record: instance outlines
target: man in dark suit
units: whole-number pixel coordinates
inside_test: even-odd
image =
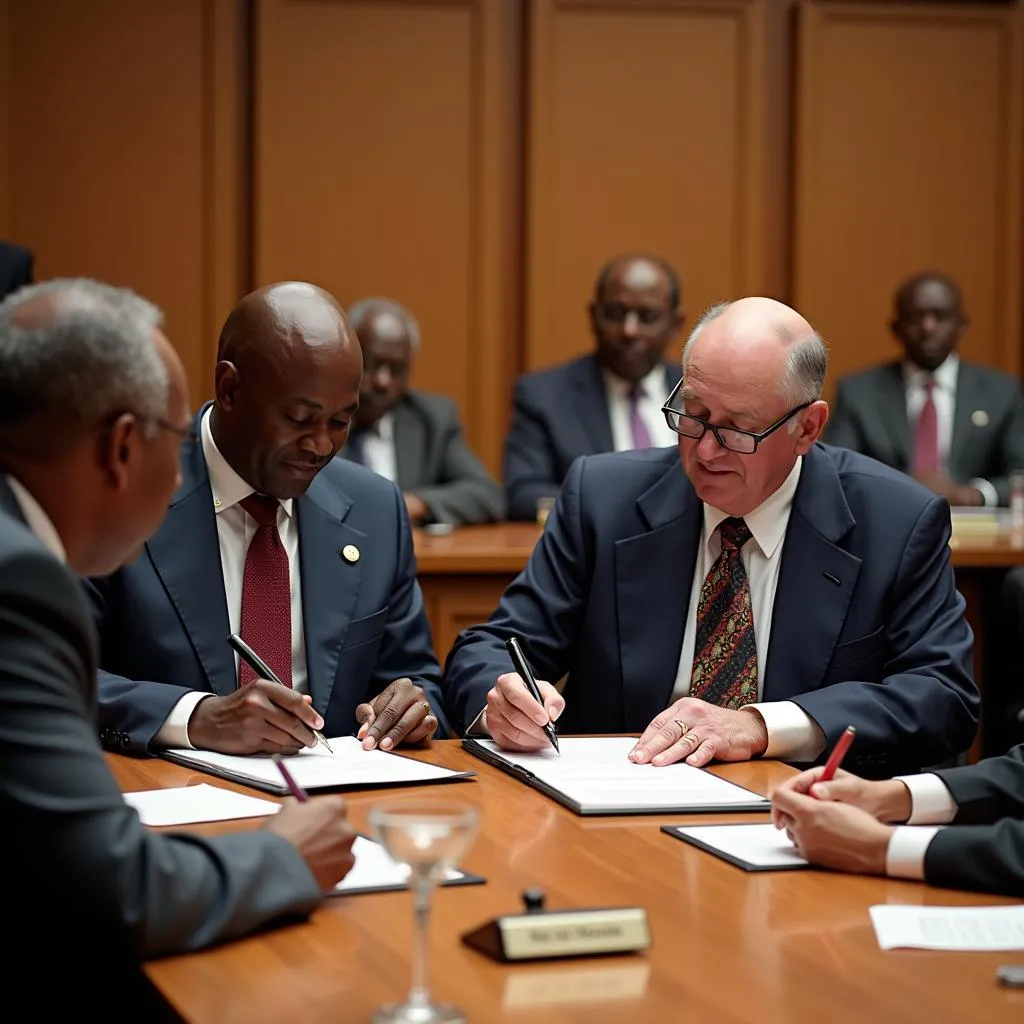
[[[834,410],[826,435],[827,442],[869,455],[913,476],[956,505],[1008,505],[1010,472],[1024,467],[1024,401],[1019,380],[1011,375],[960,360],[956,352],[968,322],[963,312],[960,288],[952,279],[935,273],[920,273],[905,282],[895,294],[895,316],[890,326],[904,353],[902,360],[843,377],[838,383]]]
[[[2,868],[8,883],[4,910],[18,934],[5,950],[5,982],[16,1014],[18,988],[39,977],[40,964],[60,965],[61,980],[31,993],[35,1016],[156,1019],[139,960],[192,950],[244,934],[279,919],[307,915],[352,865],[353,832],[345,820],[345,804],[336,796],[301,805],[289,800],[263,829],[218,837],[150,832],[125,802],[105,759],[95,732],[96,637],[76,573],[104,573],[136,555],[146,535],[159,525],[178,475],[178,437],[189,431],[187,387],[181,362],[160,330],[160,313],[128,291],[75,279],[24,289],[0,304],[0,807],[4,825]]]
[[[786,782],[773,793],[773,818],[778,828],[786,828],[801,854],[813,863],[836,870],[877,874],[921,880],[940,887],[985,891],[1024,899],[1024,745],[1015,747],[1003,756],[990,758],[972,765],[886,781],[867,782],[848,772],[838,772],[830,783],[818,782],[822,769],[812,769]]]
[[[511,424],[505,445],[504,480],[509,519],[534,520],[539,501],[556,497],[573,461],[583,455],[675,444],[659,410],[679,379],[679,365],[664,360],[666,348],[676,337],[684,319],[679,280],[672,266],[658,257],[625,254],[612,260],[601,270],[588,311],[596,346],[594,353],[553,368],[523,375],[515,386]]]
[[[456,729],[486,728],[503,748],[529,750],[547,745],[543,725],[557,717],[561,731],[575,733],[643,732],[631,759],[661,766],[683,758],[691,765],[763,755],[814,763],[851,723],[859,734],[852,762],[869,775],[934,764],[968,747],[976,729],[979,700],[970,672],[972,639],[955,586],[949,551],[949,505],[903,475],[857,454],[816,444],[829,412],[820,395],[828,362],[824,345],[803,317],[774,300],[754,298],[712,308],[697,325],[684,351],[682,386],[671,396],[667,418],[679,435],[678,449],[587,456],[574,464],[543,535],[524,572],[509,586],[490,622],[461,633],[448,659],[446,679],[450,712]],[[512,634],[523,637],[541,681],[568,677],[563,694],[542,681],[543,708],[533,701],[508,663],[503,641]]]
[[[182,479],[164,522],[137,562],[104,579],[91,581],[102,645],[99,684],[101,738],[116,749],[138,751],[187,745],[232,753],[287,751],[315,743],[314,728],[330,737],[350,734],[358,723],[366,748],[428,743],[442,720],[439,675],[415,571],[410,531],[400,493],[393,484],[358,466],[333,458],[344,442],[357,404],[362,362],[358,343],[342,309],[330,295],[311,285],[292,282],[265,287],[241,300],[222,330],[215,373],[215,401],[198,412],[182,453]],[[237,631],[288,686],[251,678],[226,641]]]
[[[0,300],[24,286],[32,283],[33,256],[29,250],[11,243],[0,241]]]
[[[364,367],[359,406],[343,456],[367,466],[401,488],[409,517],[414,526],[433,523],[468,524],[500,520],[504,515],[503,493],[465,441],[456,406],[450,399],[408,388],[408,381],[414,352],[420,348],[419,324],[405,308],[389,299],[372,298],[353,303],[348,312],[362,349]]]

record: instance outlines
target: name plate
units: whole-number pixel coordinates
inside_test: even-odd
[[[496,918],[462,937],[465,943],[500,961],[514,961],[634,952],[647,949],[651,942],[646,912],[641,908],[607,908],[563,911],[536,911]]]

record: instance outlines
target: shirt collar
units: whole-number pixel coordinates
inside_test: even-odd
[[[793,501],[802,469],[802,457],[798,457],[790,473],[780,487],[755,509],[743,517],[746,524],[765,557],[771,559],[784,536],[787,528]],[[704,503],[704,544],[708,542],[719,525],[727,518],[729,514]]]
[[[66,552],[59,534],[51,519],[31,493],[14,476],[7,476],[7,481],[22,512],[28,527],[59,561],[66,564]]]
[[[664,365],[659,363],[638,384],[646,396],[664,402],[667,397],[667,384],[666,369]],[[602,368],[602,374],[608,394],[626,399],[635,386],[631,383],[606,368]]]
[[[240,477],[221,454],[213,438],[210,423],[212,407],[203,414],[200,431],[203,453],[207,464],[214,503],[215,514],[219,514],[234,506],[255,492],[254,488]],[[290,518],[292,514],[292,499],[280,500],[281,507]]]
[[[952,352],[937,369],[930,374],[935,386],[940,390],[955,394],[958,376],[959,359],[956,354]],[[903,364],[903,374],[906,387],[914,385],[924,387],[925,381],[929,375],[927,371],[906,360]]]

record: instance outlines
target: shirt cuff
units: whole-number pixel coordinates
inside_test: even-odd
[[[758,713],[764,721],[768,734],[768,744],[764,757],[797,761],[813,761],[822,753],[826,744],[824,733],[817,724],[799,705],[789,701],[757,703],[746,706]]]
[[[953,821],[958,809],[958,805],[946,786],[936,774],[897,777],[907,788],[911,797],[911,814],[906,824],[917,825],[945,824]]]
[[[465,734],[466,738],[480,738],[489,737],[489,733],[486,722],[486,707],[478,715],[470,725]]]
[[[934,827],[914,827],[898,826],[893,829],[888,845],[886,857],[886,872],[889,876],[920,881],[924,880],[925,851],[940,828]]]
[[[168,715],[154,739],[154,745],[165,749],[176,748],[195,749],[189,740],[187,726],[195,707],[211,694],[193,691],[180,698]]]
[[[993,484],[986,479],[978,478],[969,481],[969,485],[979,491],[983,498],[983,505],[987,507],[994,507],[999,505],[999,501],[998,494]]]

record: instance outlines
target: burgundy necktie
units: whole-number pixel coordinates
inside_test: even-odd
[[[638,385],[629,392],[629,409],[630,425],[634,450],[652,447],[650,435],[640,413],[639,404],[644,395],[644,389]]]
[[[938,421],[934,395],[935,382],[929,375],[925,381],[926,398],[916,422],[913,457],[911,469],[915,472],[933,474],[939,472],[938,429]]]
[[[721,551],[702,585],[698,604],[693,665],[691,675],[690,695],[722,707],[735,709],[757,701],[757,654],[749,582],[741,557],[741,549],[752,534],[742,518],[728,518],[720,524]]]
[[[241,610],[241,636],[277,674],[287,686],[292,687],[292,654],[290,574],[288,557],[277,528],[279,502],[274,497],[253,494],[239,503],[258,524],[247,551],[244,567]],[[239,685],[250,683],[257,677],[247,663],[240,661]]]

